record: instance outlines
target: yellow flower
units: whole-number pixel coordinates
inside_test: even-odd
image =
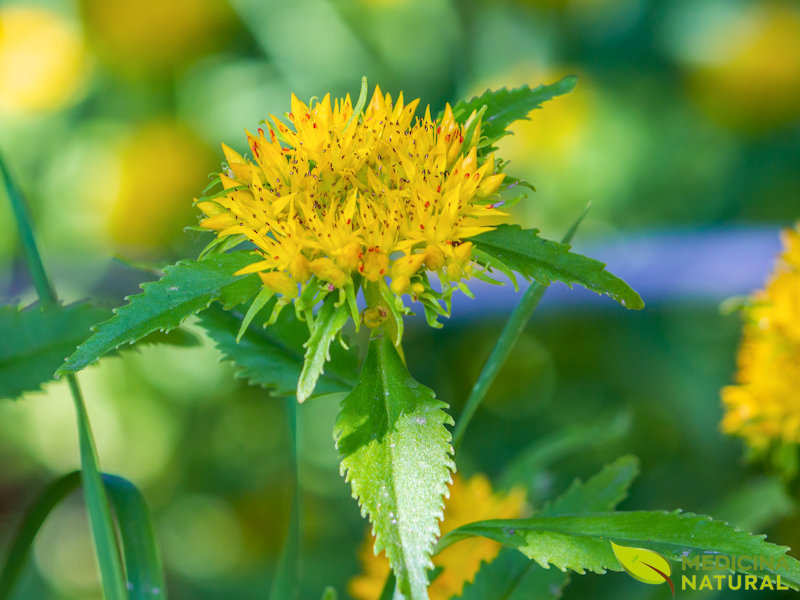
[[[784,232],[785,249],[765,289],[755,294],[746,312],[747,319],[738,358],[737,384],[722,389],[722,399],[726,410],[722,423],[723,432],[743,436],[754,449],[765,449],[773,443],[800,443],[800,225],[795,229]]]
[[[86,56],[81,38],[65,19],[47,9],[9,5],[0,9],[0,110],[11,113],[34,112],[57,109],[65,104],[74,96],[84,79],[86,68]]]
[[[488,479],[482,475],[476,475],[466,481],[456,475],[450,489],[450,496],[446,505],[441,530],[443,534],[468,523],[480,520],[517,518],[521,516],[525,501],[524,491],[515,488],[507,494],[494,493]],[[443,569],[429,587],[430,600],[447,600],[460,594],[465,583],[472,581],[482,562],[491,562],[498,554],[501,546],[496,542],[483,538],[470,538],[447,548],[433,559],[434,565]],[[383,553],[377,556],[373,554],[374,539],[369,535],[358,553],[364,573],[349,581],[348,591],[355,600],[374,600],[378,598],[390,570],[388,561]]]
[[[426,271],[437,271],[445,288],[470,275],[472,244],[465,239],[490,229],[505,215],[491,203],[505,176],[496,172],[493,155],[479,162],[476,145],[480,137],[480,123],[475,123],[469,139],[464,139],[467,128],[456,122],[449,104],[440,120],[433,120],[428,107],[423,117],[415,117],[418,99],[406,104],[401,93],[395,102],[377,86],[364,114],[357,114],[349,97],[332,101],[329,95],[309,105],[291,96],[290,128],[274,116],[254,135],[246,133],[252,158],[246,158],[223,144],[228,169],[219,176],[223,192],[197,202],[205,217],[199,224],[217,232],[218,237],[242,236],[254,244],[260,259],[239,273],[265,273],[264,284],[286,297],[296,296],[296,286],[307,284],[312,276],[332,290],[351,286],[355,276],[376,288],[390,284],[389,293],[415,295],[429,288]]]

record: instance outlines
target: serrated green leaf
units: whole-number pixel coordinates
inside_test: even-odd
[[[42,384],[52,379],[56,370],[63,362],[65,357],[90,334],[90,327],[108,316],[108,311],[84,302],[67,306],[50,305],[46,307],[36,304],[20,310],[12,306],[0,306],[0,398],[15,398],[26,392],[38,390]]]
[[[568,582],[568,574],[555,569],[543,569],[512,548],[504,548],[495,560],[481,567],[473,583],[465,586],[461,600],[527,600],[559,598],[564,587]],[[630,485],[638,473],[638,459],[632,456],[623,456],[604,468],[585,483],[576,480],[567,491],[539,512],[536,516],[551,516],[613,510],[625,496]]]
[[[298,320],[293,311],[282,311],[274,324],[264,328],[262,321],[257,319],[237,344],[236,336],[241,324],[241,317],[216,305],[200,313],[198,324],[205,330],[225,359],[236,365],[236,376],[247,380],[249,384],[263,387],[272,391],[277,395],[291,395],[295,393],[303,362],[303,344],[309,334],[306,325]],[[315,395],[352,390],[357,379],[357,366],[354,356],[334,346],[331,352],[332,360],[328,364],[325,373],[320,377],[315,390]],[[269,314],[269,303],[264,313]]]
[[[552,600],[560,598],[564,588],[569,581],[569,574],[555,569],[545,569],[537,565],[514,549],[503,548],[496,558],[490,563],[482,565],[473,582],[465,584],[460,596],[460,600]]]
[[[601,574],[609,570],[622,570],[609,543],[652,550],[673,561],[692,560],[707,554],[722,554],[730,556],[760,556],[765,560],[758,561],[763,570],[756,570],[752,563],[737,563],[739,573],[779,576],[784,583],[796,588],[800,585],[800,562],[786,554],[788,548],[766,542],[763,536],[746,533],[723,522],[692,513],[653,511],[634,511],[630,512],[599,513],[573,516],[535,517],[529,519],[485,521],[466,525],[450,532],[441,538],[438,548],[440,550],[462,539],[474,536],[486,537],[518,550],[545,568],[551,565],[563,570],[569,569],[583,574],[586,570]],[[750,564],[750,569],[740,568]]]
[[[621,457],[612,463],[606,466],[597,474],[584,483],[579,480],[575,480],[568,490],[551,503],[544,507],[537,515],[542,516],[551,516],[608,511],[612,510],[626,497],[629,487],[639,472],[639,462],[636,457],[628,455]]]
[[[108,318],[112,312],[85,302],[80,302],[65,306],[54,304],[43,305],[35,304],[22,309],[12,306],[0,306],[0,398],[16,398],[24,393],[39,390],[43,384],[54,379],[55,370],[63,364],[64,358],[89,336],[93,325]],[[167,334],[156,332],[142,339],[140,343],[164,343],[182,346],[197,344],[197,338],[183,330],[175,330]]]
[[[538,229],[523,229],[516,225],[505,224],[470,239],[478,249],[490,255],[515,271],[544,285],[548,285],[553,281],[561,281],[569,285],[577,283],[599,294],[607,295],[627,308],[639,310],[645,307],[641,297],[624,281],[605,270],[605,264],[596,260],[570,251],[569,245],[544,239],[538,236]]]
[[[312,394],[322,373],[326,362],[330,360],[330,345],[346,323],[350,315],[349,309],[346,303],[336,304],[336,294],[329,293],[314,319],[311,333],[305,344],[306,351],[301,372],[297,382],[297,400],[302,403]]]
[[[453,469],[451,435],[446,426],[454,422],[445,411],[447,405],[435,397],[433,391],[415,381],[408,372],[392,342],[386,335],[371,341],[357,386],[342,402],[334,433],[342,460],[341,469],[365,515],[369,516],[376,540],[375,552],[385,551],[397,579],[399,591],[413,600],[427,600],[427,570],[433,567],[430,558],[443,512],[443,500]]]
[[[481,152],[485,154],[495,150],[494,143],[511,132],[506,131],[514,121],[528,119],[528,114],[533,110],[541,107],[542,103],[569,92],[575,87],[578,79],[574,76],[568,76],[551,85],[540,85],[532,90],[528,85],[511,90],[505,89],[487,90],[481,95],[466,101],[460,101],[453,108],[454,117],[460,122],[464,122],[473,111],[479,111],[485,106],[487,107],[483,115]]]
[[[251,263],[253,259],[251,254],[240,251],[227,254],[213,255],[198,261],[184,260],[166,268],[164,276],[157,281],[142,284],[143,293],[131,297],[128,304],[115,310],[113,318],[97,326],[93,335],[72,354],[58,372],[62,373],[78,371],[124,344],[132,343],[155,331],[168,331],[177,327],[188,317],[208,307],[212,302],[219,300],[226,306],[235,306],[252,298],[262,287],[257,275],[234,276],[235,272]]]

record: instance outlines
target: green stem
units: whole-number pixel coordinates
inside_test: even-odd
[[[511,314],[503,329],[472,390],[454,430],[454,445],[457,449],[463,440],[466,429],[492,384],[511,353],[548,286],[534,281],[529,287]],[[561,241],[566,244],[570,243],[578,227],[588,211],[588,205],[586,209],[570,228]]]
[[[21,242],[29,271],[40,300],[45,303],[53,303],[57,302],[55,292],[44,269],[36,244],[31,225],[32,221],[26,204],[19,189],[10,175],[4,160],[0,156],[0,174],[17,223]]]
[[[298,403],[293,395],[286,398],[287,415],[290,435],[291,457],[291,465],[293,477],[292,486],[292,507],[287,535],[284,544],[269,595],[269,600],[292,600],[298,597],[300,577],[299,566],[300,561],[299,556],[300,515],[301,509],[300,496],[298,446],[299,442],[298,429],[299,424]]]
[[[108,600],[126,600],[127,594],[110,507],[98,467],[98,460],[94,441],[84,401],[75,375],[68,375],[67,379],[76,410],[82,470],[82,478],[88,514],[100,572],[104,596]],[[17,222],[20,237],[33,282],[40,299],[43,303],[55,304],[58,300],[44,268],[36,243],[28,210],[21,193],[11,177],[4,161],[0,157],[0,173]]]
[[[82,484],[101,577],[105,600],[123,600],[128,598],[114,527],[110,506],[99,468],[95,444],[88,416],[82,394],[76,377],[71,374],[66,377],[74,402],[77,420],[81,461]]]

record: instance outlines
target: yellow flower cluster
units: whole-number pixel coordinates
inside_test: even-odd
[[[509,519],[521,517],[525,502],[525,492],[521,489],[513,489],[507,494],[494,493],[488,478],[479,474],[466,481],[456,475],[450,489],[450,496],[445,507],[444,518],[441,528],[442,535],[456,528],[471,522],[492,519]],[[430,585],[429,592],[431,600],[447,600],[461,594],[464,584],[472,580],[483,562],[491,562],[498,554],[500,547],[498,543],[488,539],[476,537],[464,540],[444,550],[433,559],[434,565],[443,569]],[[355,600],[374,600],[379,597],[390,569],[388,560],[382,552],[378,557],[373,553],[374,539],[368,535],[358,555],[365,573],[350,580],[348,591]]]
[[[205,216],[200,226],[217,232],[218,237],[244,236],[256,246],[260,259],[239,273],[258,272],[266,286],[290,300],[298,295],[298,286],[314,276],[332,289],[346,287],[357,273],[367,282],[384,282],[388,277],[393,293],[418,295],[428,286],[425,271],[437,271],[443,283],[457,282],[470,274],[472,243],[462,240],[492,228],[504,214],[490,200],[502,183],[504,175],[496,172],[492,155],[479,164],[476,147],[480,137],[480,120],[475,114],[463,126],[456,122],[449,104],[440,120],[432,120],[429,107],[422,118],[414,116],[419,100],[405,104],[401,93],[395,102],[377,87],[363,114],[353,108],[349,96],[332,102],[329,94],[309,106],[292,95],[288,126],[273,116],[255,136],[247,132],[251,160],[223,145],[228,171],[219,175],[225,191],[217,197],[197,202]]]
[[[726,411],[722,423],[723,432],[743,436],[754,449],[764,449],[772,443],[800,443],[800,223],[795,229],[785,231],[783,236],[785,249],[765,289],[755,294],[746,312],[747,319],[739,352],[737,384],[722,389],[722,398]]]

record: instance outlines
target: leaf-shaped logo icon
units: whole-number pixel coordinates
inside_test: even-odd
[[[644,583],[651,584],[660,584],[666,582],[673,588],[670,578],[671,570],[669,562],[660,555],[653,551],[647,549],[623,546],[610,542],[614,554],[621,565],[630,576]]]

